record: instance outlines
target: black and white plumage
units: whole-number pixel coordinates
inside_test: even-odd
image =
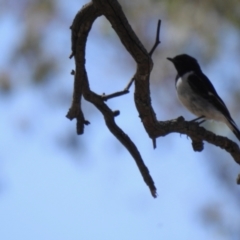
[[[173,63],[177,71],[176,82],[175,80],[177,94],[180,101],[187,109],[199,118],[215,120],[218,121],[223,122],[232,130],[236,137],[240,140],[240,132],[236,124],[232,118],[225,104],[221,98],[220,98],[209,79],[205,76],[200,67],[196,59],[186,54],[182,54],[172,58],[166,58]]]

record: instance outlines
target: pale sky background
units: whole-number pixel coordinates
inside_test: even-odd
[[[72,96],[59,107],[59,93],[64,89],[72,93],[73,79],[69,73],[74,67],[74,60],[67,60],[70,53],[70,34],[69,27],[71,23],[66,21],[61,29],[55,29],[53,35],[45,42],[50,51],[61,48],[63,55],[58,57],[66,59],[66,63],[61,70],[48,84],[37,86],[29,84],[27,69],[23,71],[26,83],[19,84],[16,75],[15,88],[10,95],[0,94],[0,109],[1,113],[0,128],[0,240],[64,240],[68,239],[75,240],[113,240],[154,239],[175,240],[201,240],[224,239],[224,229],[203,224],[200,220],[200,208],[209,202],[219,205],[229,217],[226,221],[230,229],[240,221],[239,215],[234,210],[234,204],[227,194],[225,189],[214,179],[206,161],[212,161],[205,152],[197,153],[193,152],[190,141],[185,135],[173,134],[157,139],[157,149],[153,150],[151,141],[144,130],[133,101],[133,86],[129,95],[107,101],[112,110],[118,109],[122,113],[116,118],[117,122],[136,144],[155,182],[159,198],[153,199],[139,172],[134,160],[121,144],[107,130],[102,117],[94,107],[85,103],[86,118],[92,123],[85,128],[85,134],[78,137],[79,150],[71,151],[61,143],[70,132],[75,132],[75,120],[69,121],[65,116],[70,106]],[[87,66],[91,87],[98,93],[110,93],[123,88],[136,69],[124,70],[115,67],[115,63],[109,61],[113,53],[112,47],[107,48],[107,40],[96,38],[98,22],[92,30],[87,49]],[[23,23],[9,13],[1,16],[0,31],[2,38],[0,46],[0,68],[5,68],[5,62],[20,37]],[[228,70],[228,63],[234,72],[233,66],[238,67],[237,63],[229,61],[231,47],[227,48],[229,41],[235,42],[231,30],[226,40],[226,47],[214,65],[204,69],[206,74],[212,79],[220,77],[217,70],[223,67]],[[73,4],[62,3],[59,5],[70,20],[85,1],[73,1]],[[177,117],[174,112],[165,114],[164,109],[157,105],[153,97],[153,105],[159,120],[171,119]],[[227,164],[231,164],[240,170],[230,156],[220,149],[216,148],[216,153],[225,157]],[[231,99],[220,84],[216,88],[229,106]],[[179,104],[183,116],[189,119],[193,117]],[[223,124],[218,128],[223,136],[229,131]],[[54,36],[59,38],[59,44],[52,46],[51,41]],[[233,117],[240,126],[240,115]],[[205,143],[205,149],[215,147]],[[233,235],[230,239],[236,240],[240,237]],[[170,57],[178,53],[169,52]],[[230,138],[237,140],[231,133]],[[232,176],[234,185],[236,176]],[[229,221],[235,219],[234,223]]]

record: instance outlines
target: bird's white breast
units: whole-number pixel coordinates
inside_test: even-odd
[[[180,102],[191,112],[195,115],[199,117],[204,115],[206,119],[212,119],[217,121],[226,122],[226,120],[224,116],[210,103],[204,98],[203,98],[198,94],[195,93],[190,86],[187,80],[190,75],[194,73],[192,72],[188,72],[182,76],[177,79],[176,85],[176,89]]]
[[[194,107],[192,101],[194,97],[193,92],[187,81],[187,79],[192,73],[193,72],[189,72],[185,74],[177,79],[176,85],[176,89],[177,91],[178,97],[181,103],[190,111],[196,115],[194,112]]]

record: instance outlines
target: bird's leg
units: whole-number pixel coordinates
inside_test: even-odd
[[[189,122],[197,122],[195,121],[199,120],[203,118],[205,118],[205,116],[201,116],[199,117],[194,119]],[[201,120],[203,121],[198,122],[199,125],[206,121],[205,119]]]
[[[206,121],[205,119],[199,122],[198,123],[199,125]]]

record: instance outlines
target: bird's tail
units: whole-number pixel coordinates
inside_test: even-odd
[[[232,118],[226,118],[227,121],[226,122],[227,125],[232,131],[238,139],[240,142],[240,131],[236,124]]]

